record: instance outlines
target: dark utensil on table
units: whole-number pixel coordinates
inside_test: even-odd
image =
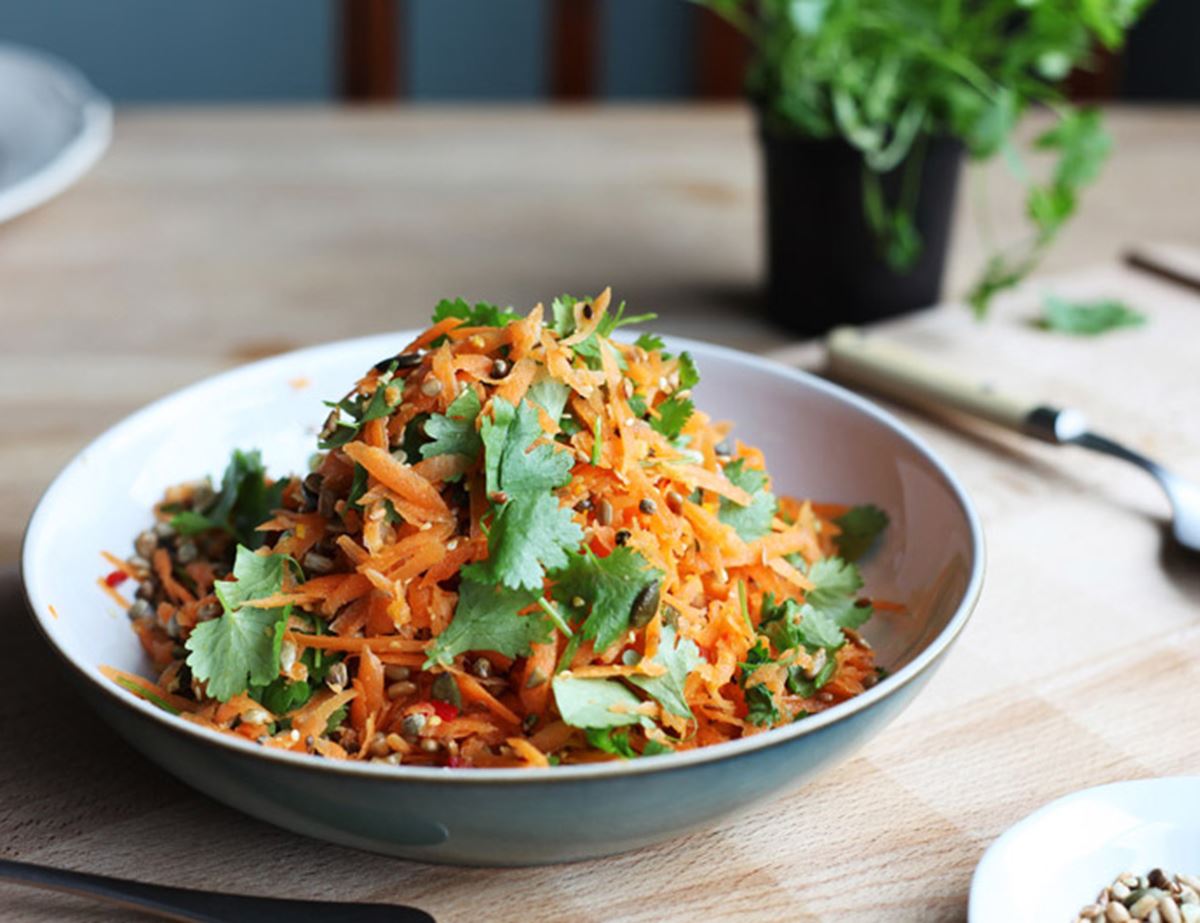
[[[165,919],[190,923],[327,923],[337,920],[352,920],[356,923],[434,923],[434,917],[410,906],[361,903],[279,899],[242,895],[227,895],[182,888],[162,886],[8,860],[0,859],[0,880],[94,899],[129,910],[134,910]]]
[[[1053,407],[999,393],[985,383],[972,381],[926,363],[922,357],[892,343],[866,335],[856,328],[839,328],[827,338],[831,373],[836,379],[860,385],[903,402],[935,411],[951,408],[1052,444],[1080,446],[1130,462],[1152,475],[1166,494],[1173,511],[1173,535],[1179,544],[1193,551],[1200,551],[1200,487],[1169,472],[1160,465],[1114,441],[1091,431],[1083,414],[1076,410]]]

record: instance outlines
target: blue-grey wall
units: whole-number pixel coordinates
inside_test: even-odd
[[[98,88],[120,101],[143,102],[233,100],[324,100],[336,96],[335,23],[331,0],[0,0],[0,39],[50,51],[76,64]]]
[[[405,71],[399,79],[411,97],[424,100],[476,99],[483,100],[535,99],[544,95],[547,84],[547,56],[544,51],[548,44],[546,5],[542,0],[408,0],[402,26],[406,50],[399,63]]]
[[[0,0],[0,39],[54,51],[79,66],[97,86],[120,102],[335,100],[338,86],[338,0]],[[400,85],[416,100],[542,100],[548,95],[551,0],[403,0]],[[613,99],[673,99],[693,95],[695,7],[684,0],[599,0],[598,96]],[[1195,54],[1200,0],[1157,0],[1132,36],[1124,70],[1125,95],[1142,98],[1200,99],[1200,55]]]

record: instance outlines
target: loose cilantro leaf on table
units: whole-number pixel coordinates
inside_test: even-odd
[[[458,601],[454,616],[447,627],[435,640],[429,649],[426,669],[436,664],[449,665],[457,655],[470,651],[487,650],[513,658],[529,654],[533,643],[548,641],[553,628],[543,613],[535,612],[525,615],[518,614],[536,602],[538,595],[535,591],[515,590],[464,580],[460,584]]]
[[[667,673],[656,677],[630,676],[630,681],[654,698],[669,712],[677,716],[690,719],[694,716],[684,697],[684,688],[688,675],[704,661],[697,646],[691,640],[677,638],[675,630],[671,625],[663,625],[659,647],[651,661],[667,667]]]
[[[618,680],[606,679],[579,678],[560,674],[553,679],[553,690],[556,704],[560,714],[566,723],[578,728],[607,728],[637,724],[646,719],[636,711],[641,703],[636,694]]]
[[[225,611],[219,618],[197,624],[184,646],[191,652],[186,661],[196,678],[205,682],[208,694],[224,702],[253,685],[267,685],[278,677],[280,647],[290,608],[256,608],[252,602],[280,592],[287,558],[281,555],[258,555],[244,546],[238,546],[233,574],[236,582],[218,581],[214,590]]]
[[[1046,297],[1043,304],[1043,314],[1038,323],[1045,330],[1081,336],[1093,336],[1120,328],[1141,326],[1147,321],[1146,316],[1122,302],[1111,299],[1088,302],[1074,302],[1052,295]]]
[[[482,449],[482,442],[475,425],[481,407],[480,400],[473,389],[468,388],[449,405],[446,414],[432,414],[424,424],[424,432],[432,440],[420,446],[420,453],[423,458],[446,454],[460,454],[474,460]]]
[[[751,503],[747,506],[742,506],[727,498],[721,498],[718,513],[719,520],[733,527],[745,542],[766,536],[771,531],[771,523],[777,508],[776,498],[766,488],[767,476],[764,471],[746,467],[742,458],[725,465],[724,474],[730,482],[751,494]]]
[[[694,403],[689,399],[685,398],[671,397],[659,404],[655,409],[659,415],[650,421],[653,429],[672,440],[678,437],[694,411]]]
[[[620,546],[602,559],[588,549],[568,554],[564,568],[553,573],[554,586],[551,594],[575,616],[586,613],[581,630],[583,638],[593,640],[596,651],[604,651],[628,630],[634,604],[642,592],[653,582],[661,579],[662,573],[650,568],[645,558],[631,548]],[[576,599],[584,601],[582,609],[573,606]]]
[[[189,535],[216,528],[224,530],[234,536],[238,542],[252,549],[258,548],[264,541],[264,534],[256,531],[256,527],[270,517],[272,511],[280,506],[286,481],[279,481],[268,487],[265,481],[266,472],[258,450],[247,451],[235,450],[222,475],[220,491],[205,509],[194,511],[182,511],[173,517],[171,524],[180,534]]]
[[[871,503],[854,507],[833,520],[842,532],[834,539],[842,558],[848,561],[855,561],[868,552],[889,523],[889,516],[882,510]]]

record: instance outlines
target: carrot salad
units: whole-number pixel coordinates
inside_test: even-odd
[[[257,451],[235,452],[218,485],[205,480],[168,489],[128,560],[107,555],[111,571],[99,586],[125,609],[157,673],[154,680],[108,669],[112,681],[184,719],[271,747],[338,759],[455,767],[527,767],[640,758],[732,740],[805,718],[862,692],[881,675],[859,630],[878,605],[864,597],[855,559],[867,553],[888,519],[877,507],[812,502],[773,494],[762,453],[695,408],[691,393],[700,375],[689,353],[669,354],[655,335],[612,339],[614,330],[649,318],[627,316],[606,291],[588,300],[564,296],[523,316],[491,304],[442,301],[429,330],[370,369],[329,410],[307,475],[270,479]]]

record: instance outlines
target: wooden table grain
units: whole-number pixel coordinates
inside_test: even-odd
[[[73,191],[43,209],[0,228],[0,414],[0,613],[5,629],[0,711],[10,742],[0,750],[0,855],[168,883],[301,897],[394,900],[417,904],[444,920],[963,920],[970,874],[984,847],[1007,826],[1049,798],[1098,782],[1196,771],[1200,727],[1191,719],[1200,670],[1200,565],[1164,540],[1165,503],[1147,478],[1119,463],[982,429],[904,415],[960,475],[985,519],[990,564],[981,606],[944,666],[908,712],[853,760],[794,793],[690,837],[608,860],[532,870],[442,869],[368,855],[281,832],[209,801],[144,762],[82,708],[22,610],[16,566],[21,530],[40,490],[73,452],[121,416],[158,395],[239,362],[303,344],[418,324],[439,296],[458,293],[519,304],[611,283],[637,307],[660,310],[663,329],[744,346],[819,368],[819,347],[792,343],[752,308],[759,261],[757,167],[750,121],[743,110],[631,109],[600,110],[199,110],[122,113],[112,153]],[[1188,201],[1200,183],[1200,114],[1175,109],[1112,112],[1118,155],[1039,278],[1002,300],[986,326],[950,304],[884,326],[882,331],[949,364],[1088,412],[1100,426],[1200,480],[1200,296],[1117,264],[1124,245],[1158,239],[1200,247],[1200,225]],[[1088,341],[1048,335],[1030,324],[1044,291],[1087,297],[1120,295],[1150,316],[1147,326]],[[0,917],[32,920],[120,920],[82,901],[0,887]],[[951,293],[963,288],[980,254],[963,194],[948,273]],[[1019,206],[996,166],[980,178],[997,193],[994,221],[1001,236],[1017,234]]]

